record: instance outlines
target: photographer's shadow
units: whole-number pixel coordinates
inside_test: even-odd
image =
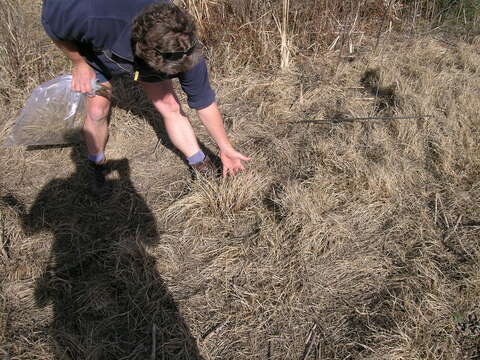
[[[137,193],[130,179],[128,159],[112,160],[106,163],[110,171],[119,173],[118,179],[108,181],[112,191],[110,198],[101,201],[88,194],[84,155],[74,148],[71,155],[77,170],[69,178],[53,180],[42,189],[28,213],[24,213],[23,219],[24,230],[28,234],[46,230],[54,234],[50,260],[44,273],[37,281],[35,292],[36,304],[41,307],[52,304],[54,317],[51,326],[51,334],[57,344],[57,359],[147,359],[151,358],[174,359],[201,359],[196,344],[169,291],[155,267],[155,260],[146,250],[146,245],[153,245],[158,239],[155,218],[142,197]]]

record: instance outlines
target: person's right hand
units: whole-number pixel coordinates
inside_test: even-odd
[[[82,62],[74,63],[72,73],[72,90],[77,92],[88,93],[92,92],[91,82],[92,84],[92,79],[95,79],[96,75],[94,70],[84,61]]]

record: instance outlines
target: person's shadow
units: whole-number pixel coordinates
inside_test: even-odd
[[[197,346],[168,289],[155,267],[155,259],[146,251],[146,246],[155,244],[159,237],[154,216],[143,199],[136,191],[130,179],[128,159],[110,160],[107,165],[111,172],[118,172],[118,179],[108,181],[112,190],[110,198],[101,201],[88,194],[85,156],[74,147],[71,154],[77,170],[69,178],[53,180],[43,187],[29,211],[22,210],[23,205],[11,195],[1,199],[23,212],[23,227],[26,235],[46,230],[54,234],[49,263],[43,274],[37,281],[35,291],[36,304],[41,308],[52,303],[54,316],[51,326],[51,335],[56,340],[57,359],[201,359]]]

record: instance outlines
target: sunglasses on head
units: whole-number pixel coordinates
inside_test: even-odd
[[[172,61],[180,60],[181,59],[186,55],[188,56],[192,54],[197,44],[197,40],[195,38],[192,43],[192,45],[189,49],[185,51],[175,52],[162,52],[158,49],[156,48],[154,49],[156,53],[162,56],[165,60]]]

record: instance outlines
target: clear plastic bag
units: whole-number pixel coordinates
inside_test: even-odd
[[[44,83],[35,88],[32,93],[14,124],[10,136],[8,136],[5,142],[5,146],[50,145],[64,144],[77,142],[81,140],[80,135],[86,112],[85,106],[86,100],[86,94],[72,91],[71,87],[72,75],[63,75]],[[95,78],[92,82],[93,94],[99,87]]]

